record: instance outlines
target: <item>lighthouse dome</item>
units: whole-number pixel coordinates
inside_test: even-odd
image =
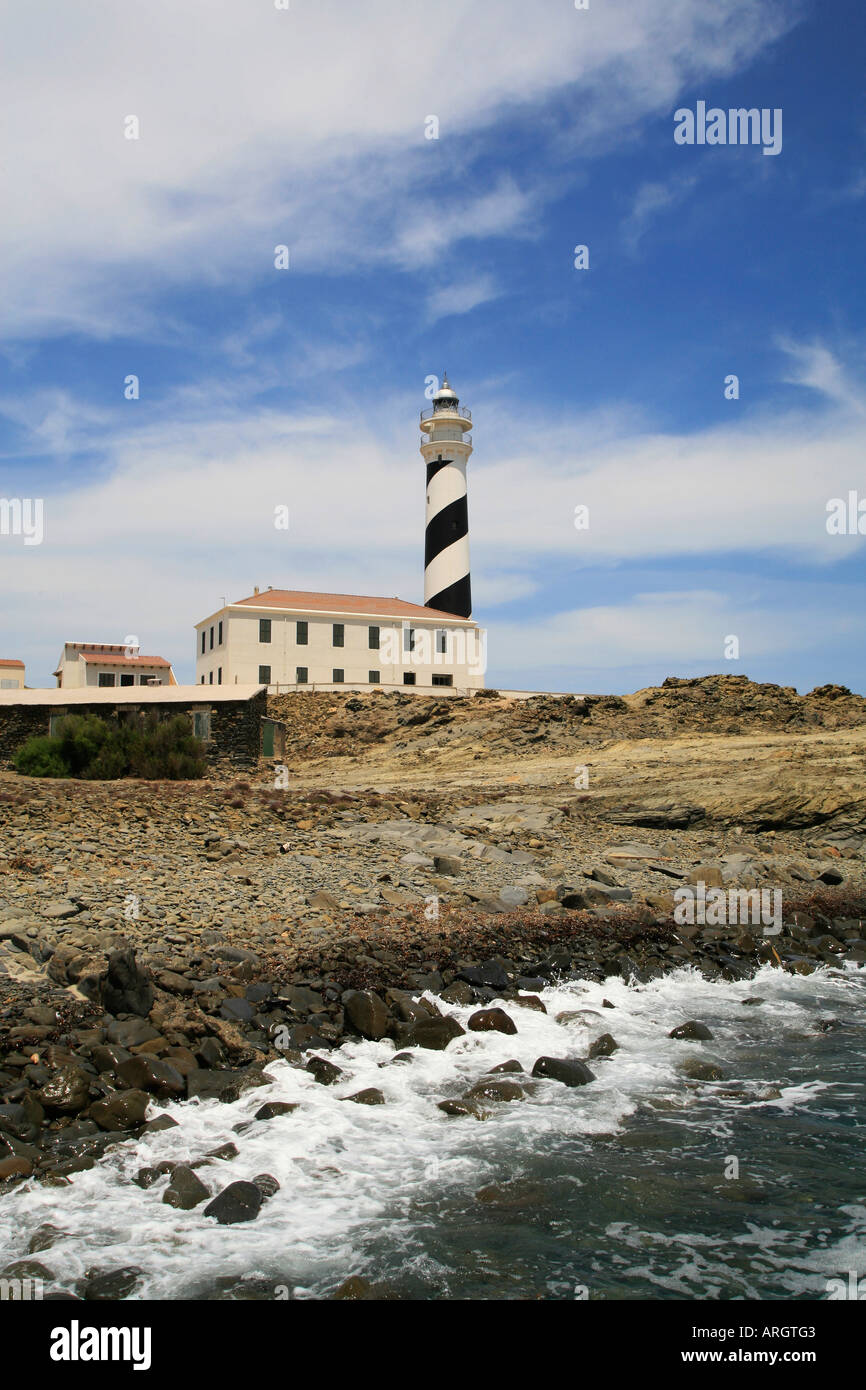
[[[433,402],[444,406],[457,405],[459,398],[450,385],[447,378],[447,374],[443,372],[443,378],[441,388],[432,396]]]

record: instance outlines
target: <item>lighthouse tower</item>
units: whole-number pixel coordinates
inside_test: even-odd
[[[423,435],[420,450],[426,464],[426,513],[424,605],[465,619],[471,616],[471,601],[466,468],[472,451],[471,412],[462,406],[444,374],[442,385],[433,397],[431,406],[421,412],[420,428]]]

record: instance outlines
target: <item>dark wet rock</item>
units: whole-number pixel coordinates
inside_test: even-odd
[[[43,1223],[35,1231],[28,1244],[28,1254],[36,1254],[49,1249],[55,1244],[57,1240],[66,1238],[68,1233],[49,1223]]]
[[[742,1006],[757,1006],[765,1002],[764,998],[759,996],[752,996],[744,999],[742,1002]]]
[[[438,1102],[437,1108],[450,1117],[471,1117],[481,1121],[489,1117],[490,1110],[481,1105],[477,1099],[465,1096],[461,1098],[452,1098]]]
[[[471,1015],[467,1024],[469,1031],[478,1032],[494,1031],[505,1034],[516,1034],[518,1030],[515,1023],[502,1008],[490,1008],[477,1011]]]
[[[14,1180],[29,1177],[33,1171],[33,1162],[26,1158],[18,1156],[12,1156],[0,1159],[0,1183],[10,1182]]]
[[[313,1075],[314,1079],[321,1085],[332,1085],[338,1082],[344,1074],[344,1070],[325,1059],[314,1055],[306,1064],[306,1070]]]
[[[375,1284],[360,1276],[350,1276],[329,1297],[335,1301],[379,1301],[391,1299],[393,1295],[392,1291],[385,1285]]]
[[[254,1220],[260,1211],[264,1199],[262,1193],[255,1183],[241,1180],[231,1183],[216,1196],[204,1210],[204,1215],[213,1218],[221,1224],[234,1224]]]
[[[99,1044],[92,1049],[92,1061],[98,1072],[115,1073],[120,1063],[129,1060],[133,1054],[125,1048],[118,1045],[106,1044]]]
[[[206,1158],[229,1162],[238,1156],[239,1151],[236,1145],[232,1141],[228,1141],[216,1147],[206,1152]]]
[[[283,1115],[291,1113],[299,1108],[298,1103],[293,1103],[278,1101],[271,1101],[264,1104],[255,1112],[254,1119],[258,1121],[266,1121],[277,1117]]]
[[[515,1059],[511,1059],[495,1066],[490,1069],[490,1075],[523,1073],[524,1069],[521,1063]]]
[[[532,1076],[558,1081],[570,1087],[587,1084],[595,1079],[594,1075],[584,1062],[574,1059],[562,1059],[543,1056],[536,1061],[532,1071]]]
[[[601,1057],[610,1057],[618,1048],[618,1044],[610,1033],[605,1033],[591,1043],[587,1055],[589,1061]]]
[[[227,1103],[236,1100],[246,1090],[268,1084],[267,1080],[263,1078],[261,1072],[251,1069],[217,1070],[201,1069],[188,1072],[186,1079],[186,1086],[188,1098],[197,1098],[201,1100],[217,1099]]]
[[[668,1035],[671,1039],[683,1040],[711,1040],[713,1035],[707,1026],[697,1021],[691,1020],[677,1026]]]
[[[687,1058],[680,1065],[681,1072],[691,1080],[700,1081],[716,1081],[723,1080],[725,1076],[723,1069],[715,1063],[699,1058]]]
[[[499,1077],[490,1076],[482,1079],[469,1088],[462,1098],[465,1101],[489,1101],[504,1102],[521,1101],[526,1098],[526,1091],[520,1083],[503,1076]]]
[[[474,1002],[474,992],[472,986],[464,980],[456,980],[440,992],[442,1000],[447,1003],[460,1006],[468,1006]]]
[[[91,1079],[80,1067],[72,1065],[60,1067],[37,1093],[39,1101],[48,1111],[60,1114],[71,1114],[78,1113],[88,1105]]]
[[[385,1104],[385,1098],[383,1093],[378,1088],[366,1088],[344,1099],[357,1103],[370,1106]]]
[[[277,1179],[270,1174],[264,1173],[255,1176],[252,1180],[254,1186],[259,1190],[263,1201],[266,1201],[273,1197],[280,1188],[280,1184]]]
[[[114,1093],[110,1096],[93,1104],[88,1113],[104,1131],[120,1131],[134,1128],[143,1123],[151,1098],[146,1092],[136,1089],[132,1089]]]
[[[160,1132],[178,1126],[178,1121],[168,1115],[160,1115],[151,1120],[145,1122],[142,1128],[142,1133]]]
[[[139,1054],[119,1064],[116,1075],[130,1088],[147,1091],[164,1098],[173,1098],[184,1095],[187,1089],[185,1079],[181,1073],[167,1061],[156,1057]]]
[[[352,991],[343,997],[343,1005],[346,1018],[351,1027],[366,1039],[379,1040],[386,1035],[390,1021],[390,1014],[383,1000],[376,994],[370,991]]]
[[[455,1018],[448,1016],[419,1020],[402,1039],[403,1044],[408,1047],[416,1046],[432,1050],[444,1050],[453,1039],[463,1035],[465,1031]]]
[[[480,987],[485,986],[498,990],[509,989],[510,981],[508,974],[499,963],[494,960],[490,960],[477,967],[473,966],[465,966],[458,972],[459,978],[471,985]]]
[[[135,952],[132,948],[126,948],[109,954],[107,974],[103,987],[103,1002],[107,1011],[116,1015],[126,1013],[145,1017],[153,1006],[154,996],[153,988],[147,976],[136,963]]]
[[[119,1269],[101,1272],[97,1271],[88,1271],[82,1284],[78,1289],[79,1294],[87,1301],[113,1301],[126,1299],[132,1294],[142,1275],[141,1269],[134,1267],[127,1267]]]
[[[512,1001],[516,1006],[547,1014],[547,1009],[544,1003],[537,995],[525,994],[517,997]]]
[[[162,1196],[163,1203],[179,1210],[191,1210],[209,1197],[210,1193],[193,1169],[183,1164],[178,1164],[173,1171],[169,1182]]]

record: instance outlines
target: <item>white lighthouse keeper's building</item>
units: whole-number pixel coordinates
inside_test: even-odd
[[[394,598],[267,589],[225,606],[197,624],[196,684],[266,684],[271,690],[405,688],[428,694],[468,693],[485,685],[486,636],[473,621]]]

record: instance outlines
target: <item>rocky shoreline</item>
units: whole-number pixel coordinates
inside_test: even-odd
[[[115,1149],[176,1121],[162,1109],[169,1102],[233,1101],[268,1082],[267,1067],[280,1058],[326,1085],[341,1080],[336,1050],[359,1037],[386,1041],[395,1065],[410,1065],[417,1049],[442,1049],[467,1030],[519,1032],[522,1012],[545,1008],[539,992],[563,979],[647,981],[688,965],[708,979],[745,980],[766,964],[797,974],[866,964],[866,817],[862,800],[860,701],[829,688],[810,702],[784,692],[776,723],[791,732],[742,739],[702,732],[698,741],[646,738],[647,710],[673,718],[684,700],[697,721],[729,717],[733,686],[715,677],[613,702],[561,718],[562,701],[495,714],[495,699],[457,714],[440,701],[394,702],[396,745],[372,744],[356,771],[357,700],[320,696],[313,748],[302,749],[289,788],[277,788],[272,768],[249,781],[183,784],[44,782],[0,773],[0,1201],[28,1181],[64,1187]],[[617,1045],[615,1011],[582,1030],[564,1028],[561,1054],[478,1074],[461,1093],[439,1096],[442,1124],[473,1124],[543,1085],[587,1084]],[[253,1220],[275,1190],[272,1176],[264,1172],[214,1190],[197,1169],[230,1174],[235,1144],[197,1160],[138,1174],[142,1188],[161,1179],[153,1199],[226,1222]],[[677,893],[717,891],[778,893],[781,928],[766,934],[760,920],[717,925],[676,920]],[[735,693],[753,720],[773,726],[773,700],[737,686]],[[458,774],[437,775],[437,741],[451,727]],[[694,1085],[715,1080],[713,1061],[683,1053]],[[634,722],[624,739],[597,728],[587,756],[586,724]],[[383,1103],[376,1086],[342,1098],[365,1106]],[[593,761],[589,792],[572,776],[577,760]],[[556,758],[532,762],[539,727]],[[279,1116],[283,1102],[266,1102],[254,1117],[258,1125]],[[87,1298],[123,1296],[97,1279]],[[426,763],[429,779],[406,773],[406,760]],[[359,785],[367,760],[377,759],[376,778]],[[699,1047],[702,1020],[683,1017]],[[516,749],[513,761],[495,748],[503,741]],[[737,791],[728,774],[739,757]],[[464,779],[458,758],[477,770]]]

